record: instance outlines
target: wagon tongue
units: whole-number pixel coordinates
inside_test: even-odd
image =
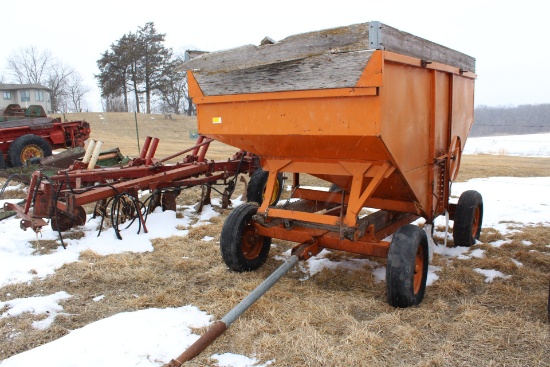
[[[220,320],[214,323],[206,333],[201,336],[198,340],[189,347],[179,356],[162,367],[180,367],[186,362],[197,356],[220,336],[224,333],[227,328],[241,315],[250,307],[293,267],[300,260],[306,260],[320,252],[316,242],[306,242],[293,248],[291,257],[288,259],[256,288],[235,307],[231,310]]]

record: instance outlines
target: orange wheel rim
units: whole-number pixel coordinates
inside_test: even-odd
[[[242,238],[242,244],[241,244],[243,256],[248,260],[252,260],[256,259],[259,255],[262,249],[262,237],[255,234],[254,230],[251,226],[247,226],[244,231]]]
[[[481,215],[480,207],[476,205],[473,216],[472,231],[472,236],[474,239],[477,235],[479,228],[480,219]]]
[[[21,162],[25,162],[29,159],[36,157],[41,157],[45,156],[41,148],[36,145],[27,145],[21,152],[20,156]]]
[[[422,246],[419,245],[415,259],[414,279],[413,280],[414,294],[415,294],[419,293],[422,285],[423,276],[424,262],[424,252]]]

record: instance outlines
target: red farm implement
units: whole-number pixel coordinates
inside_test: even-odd
[[[267,179],[267,175],[258,169],[259,163],[257,156],[240,151],[227,161],[213,161],[206,159],[206,153],[212,140],[200,136],[195,146],[159,160],[153,159],[159,142],[156,138],[147,137],[139,157],[131,160],[125,166],[102,168],[96,165],[101,144],[90,143],[83,159],[75,162],[68,168],[49,176],[39,169],[33,173],[30,181],[27,199],[24,206],[8,203],[3,206],[6,211],[15,211],[21,219],[21,229],[31,228],[37,232],[49,223],[44,219],[51,219],[52,229],[60,232],[85,223],[86,217],[85,204],[96,203],[95,214],[106,215],[107,207],[111,208],[112,223],[119,237],[117,226],[121,222],[128,219],[139,220],[143,228],[147,231],[145,224],[146,212],[161,205],[164,210],[176,210],[176,197],[187,187],[203,186],[202,198],[199,207],[210,202],[210,194],[215,185],[223,186],[222,197],[222,208],[228,208],[229,200],[235,188],[237,176],[242,173],[252,173],[257,170],[258,174]],[[146,202],[139,202],[139,192],[149,190],[152,194]],[[163,163],[189,152],[180,163],[170,164]]]
[[[90,124],[85,121],[68,121],[62,122],[60,118],[49,118],[40,105],[32,105],[25,109],[16,104],[10,104],[5,109],[0,119],[0,169],[11,166],[15,167],[24,166],[29,159],[50,156],[55,149],[66,148],[83,147],[85,141],[90,137]]]

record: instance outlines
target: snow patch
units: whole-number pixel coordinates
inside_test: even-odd
[[[0,318],[13,317],[19,316],[25,313],[30,313],[36,315],[45,314],[49,316],[43,320],[32,322],[32,328],[43,330],[49,328],[57,316],[63,311],[63,307],[58,303],[61,301],[73,297],[64,291],[60,291],[52,295],[26,298],[20,298],[4,302],[0,302],[0,309],[6,307],[10,308],[0,316]]]

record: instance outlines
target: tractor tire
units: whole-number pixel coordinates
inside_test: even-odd
[[[6,168],[5,166],[5,162],[3,154],[3,153],[0,149],[0,169],[2,169]]]
[[[473,190],[469,190],[462,193],[458,201],[454,217],[453,237],[455,246],[470,247],[479,239],[481,231],[483,215],[483,202],[481,194]]]
[[[257,168],[253,173],[248,184],[247,189],[247,202],[255,202],[262,206],[264,198],[269,172],[264,172],[261,168]],[[269,205],[271,206],[276,205],[280,198],[282,192],[283,186],[283,177],[282,173],[278,173],[277,178],[275,184],[275,189]]]
[[[32,134],[28,134],[19,137],[11,144],[8,150],[8,156],[12,167],[19,167],[25,165],[28,160],[34,157],[46,157],[52,155],[52,150],[48,142],[41,137]]]
[[[222,228],[220,242],[221,255],[224,261],[229,268],[236,272],[254,271],[264,264],[267,259],[271,245],[271,238],[257,235],[252,224],[252,216],[258,211],[258,206],[253,203],[244,203],[234,209],[227,217]]]
[[[420,228],[414,225],[409,224],[398,229],[394,234],[391,242],[387,259],[386,276],[386,282],[387,300],[390,306],[404,308],[420,304],[424,296],[428,272],[429,252],[427,237],[425,232]]]

